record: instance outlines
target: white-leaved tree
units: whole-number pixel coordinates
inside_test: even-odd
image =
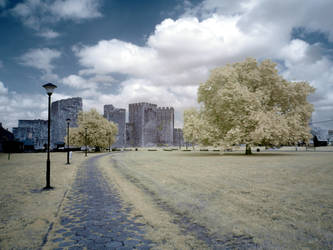
[[[91,147],[95,147],[97,149],[103,148],[107,148],[115,142],[118,129],[116,124],[107,120],[94,109],[92,109],[88,112],[80,112],[78,115],[78,128],[70,128],[70,145],[82,146],[86,145]],[[67,137],[65,137],[65,141],[67,142]]]
[[[214,131],[213,127],[209,126],[208,122],[207,121],[204,117],[202,113],[198,112],[195,108],[191,108],[189,109],[184,111],[184,119],[183,136],[185,141],[188,142],[192,143],[193,148],[195,144],[199,144],[208,145],[211,143],[211,139],[214,135]]]
[[[249,58],[244,61],[228,65],[214,69],[206,82],[200,85],[198,92],[198,102],[201,103],[201,108],[197,115],[201,120],[200,124],[206,124],[194,133],[199,133],[192,136],[200,143],[204,144],[219,145],[223,147],[229,147],[236,144],[246,144],[246,154],[251,154],[251,146],[256,145],[274,146],[285,145],[291,145],[300,142],[307,142],[310,137],[310,129],[308,125],[313,109],[313,105],[308,102],[307,97],[316,90],[305,82],[291,82],[286,80],[278,74],[276,64],[269,60],[264,60],[259,64],[255,59]],[[187,120],[184,119],[184,135],[188,133],[187,128],[188,127]]]

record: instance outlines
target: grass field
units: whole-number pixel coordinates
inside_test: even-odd
[[[57,212],[65,193],[71,185],[77,168],[85,158],[82,153],[74,153],[71,161],[71,165],[65,165],[66,157],[66,153],[51,153],[51,186],[56,188],[51,191],[41,191],[45,184],[46,153],[33,153],[31,154],[12,154],[9,161],[6,154],[0,154],[0,249],[37,249],[42,245],[43,239],[48,230],[50,225],[56,217]]]
[[[271,249],[333,249],[333,152],[267,152],[246,156],[241,153],[226,153],[222,155],[218,152],[146,151],[141,150],[107,155],[99,160],[100,168],[111,183],[116,185],[122,196],[133,208],[133,215],[147,225],[147,237],[159,243],[159,249],[204,249],[208,246],[194,234],[185,234],[183,224],[188,220],[194,225],[204,226],[212,237],[224,239],[227,235],[240,235],[251,236],[260,247]],[[74,153],[70,166],[65,165],[66,157],[65,153],[51,153],[51,184],[56,189],[46,192],[40,192],[45,185],[45,176],[46,154],[43,154],[13,154],[9,161],[6,154],[0,154],[0,249],[36,249],[40,247],[51,223],[55,221],[62,200],[73,181],[77,168],[85,160],[84,153]]]
[[[298,249],[302,248],[317,249],[333,249],[333,152],[276,152],[255,154],[250,156],[234,153],[228,153],[221,155],[217,152],[203,152],[159,151],[151,152],[135,152],[117,153],[101,160],[100,166],[111,181],[117,185],[123,197],[135,207],[137,215],[143,215],[142,220],[151,227],[150,234],[151,238],[161,243],[162,248],[203,248],[190,236],[180,236],[180,225],[175,225],[175,214],[187,216],[194,223],[200,224],[208,229],[210,234],[222,238],[226,235],[251,235],[259,246],[265,248],[271,248]]]

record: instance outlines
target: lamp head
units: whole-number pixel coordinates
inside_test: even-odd
[[[69,123],[70,121],[69,117],[68,119],[67,117],[66,122]]]
[[[51,83],[46,83],[48,84],[44,84],[43,86],[45,89],[47,94],[50,95],[52,94],[54,89],[58,87],[57,86]]]

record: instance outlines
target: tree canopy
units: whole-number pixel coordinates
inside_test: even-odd
[[[81,146],[87,145],[88,146],[97,148],[107,148],[115,142],[118,129],[116,123],[110,122],[101,115],[94,109],[92,109],[88,112],[80,112],[78,115],[78,128],[70,128],[70,145]],[[67,142],[67,137],[65,137],[65,142]],[[86,134],[86,128],[87,130],[87,137]]]
[[[184,135],[190,135],[189,131],[193,123],[197,123],[196,135],[192,135],[191,139],[195,138],[198,143],[224,146],[228,147],[236,144],[259,145],[273,146],[294,144],[300,141],[307,142],[310,137],[310,129],[308,125],[313,109],[313,105],[308,102],[307,97],[316,90],[305,82],[291,82],[286,80],[278,74],[276,64],[269,60],[264,60],[259,64],[255,59],[249,58],[244,61],[213,69],[207,82],[201,84],[198,90],[198,101],[201,105],[201,109],[197,113],[192,119],[185,119],[188,111],[184,113]]]

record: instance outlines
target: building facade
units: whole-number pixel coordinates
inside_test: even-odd
[[[184,145],[182,129],[174,129],[174,109],[171,107],[159,107],[155,104],[147,103],[137,103],[129,104],[129,110],[128,122],[126,123],[126,109],[116,108],[112,104],[104,105],[104,116],[107,120],[115,123],[118,127],[118,132],[116,141],[112,146],[113,148],[128,147],[142,147]],[[79,112],[82,111],[82,98],[76,97],[53,102],[51,106],[51,148],[61,147],[65,144],[64,139],[67,134],[67,123],[66,119],[70,119],[70,127],[78,127],[77,120]],[[44,149],[47,144],[48,138],[48,121],[42,120],[19,120],[18,127],[13,128],[13,133],[16,139],[36,149]]]
[[[37,119],[35,120],[19,120],[18,123],[18,127],[13,128],[13,132],[15,139],[21,142],[26,146],[33,146],[33,149],[37,150],[44,149],[48,142],[48,121],[44,120]]]
[[[171,108],[167,107],[157,108],[157,140],[158,146],[168,146],[173,145],[173,141],[174,137],[173,135],[174,131],[174,110],[171,106]]]
[[[77,120],[78,114],[82,109],[82,98],[78,97],[73,98],[63,99],[52,103],[51,110],[51,147],[55,147],[58,145],[65,145],[64,138],[67,133],[67,124],[66,119],[70,119],[70,127],[77,127]]]
[[[111,146],[114,148],[125,147],[126,143],[126,110],[121,108],[116,108],[112,105],[108,104],[110,105],[104,105],[104,116],[108,121],[112,121],[113,122],[117,125],[118,129],[118,133],[116,138],[116,142]]]
[[[173,134],[173,145],[176,146],[180,147],[184,145],[183,132],[184,131],[180,128],[175,128]]]
[[[158,146],[165,146],[173,144],[174,114],[174,108],[164,107],[158,108],[156,104],[146,103],[137,103],[133,104],[129,104],[129,123],[127,127],[131,130],[127,134],[127,142],[131,141],[133,142],[129,146],[141,147]]]

